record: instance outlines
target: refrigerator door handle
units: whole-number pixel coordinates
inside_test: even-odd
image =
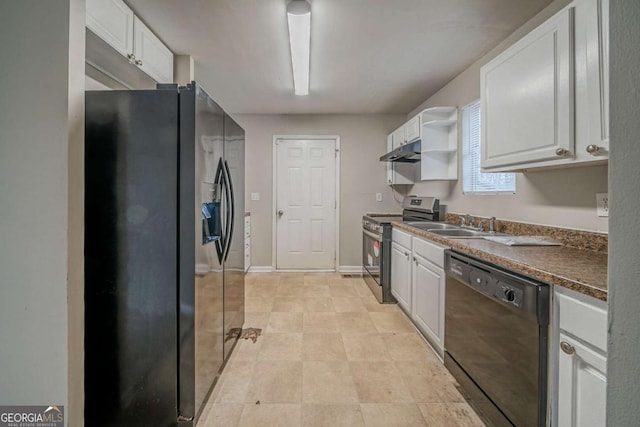
[[[227,193],[226,182],[226,176],[225,172],[222,158],[220,158],[218,164],[216,172],[215,182],[219,187],[221,192]],[[219,262],[222,263],[227,244],[226,240],[227,236],[226,230],[221,230],[221,234],[220,239],[216,240],[215,243],[216,252]],[[222,205],[221,208],[218,210],[219,218],[217,219],[220,224],[223,218]],[[225,210],[228,210],[228,206],[225,206]],[[228,224],[225,224],[225,227],[228,227]]]
[[[226,235],[226,245],[224,253],[224,259],[226,262],[230,248],[234,232],[235,214],[235,203],[234,192],[231,177],[230,169],[226,160],[224,162],[225,182],[228,190],[227,217],[227,222],[228,232]]]

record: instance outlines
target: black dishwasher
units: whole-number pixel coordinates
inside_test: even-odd
[[[451,251],[446,252],[445,340],[445,365],[459,382],[467,399],[477,410],[496,426],[545,426],[547,415],[547,374],[550,296],[548,285],[513,273],[474,258]]]

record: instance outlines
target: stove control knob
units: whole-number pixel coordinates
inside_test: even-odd
[[[513,302],[515,299],[515,295],[514,291],[510,289],[506,289],[504,292],[505,299],[510,302]]]

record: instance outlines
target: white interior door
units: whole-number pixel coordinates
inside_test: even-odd
[[[275,209],[276,221],[276,269],[335,269],[336,240],[335,236],[336,216],[336,141],[331,139],[277,139],[276,144],[276,205]]]

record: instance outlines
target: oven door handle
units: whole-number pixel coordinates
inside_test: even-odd
[[[363,229],[363,234],[379,242],[382,242],[382,236]]]

